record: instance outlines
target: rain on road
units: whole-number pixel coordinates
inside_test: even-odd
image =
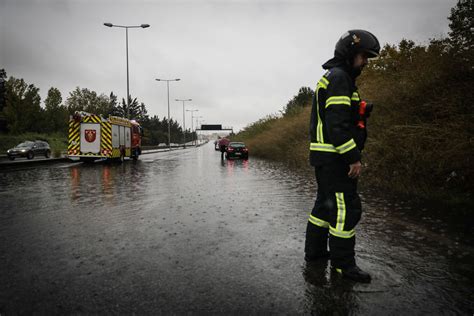
[[[63,163],[33,168],[12,169],[0,172],[0,314],[38,313],[42,314],[85,313],[206,313],[343,314],[395,315],[404,314],[473,314],[473,292],[472,249],[444,235],[435,234],[420,223],[402,215],[410,211],[410,206],[394,205],[373,196],[364,201],[364,216],[357,229],[357,259],[360,266],[372,274],[372,284],[356,284],[344,281],[331,274],[328,262],[307,266],[303,259],[304,236],[308,215],[314,202],[315,188],[312,177],[295,173],[279,165],[252,158],[247,161],[221,161],[219,153],[209,144],[202,147],[143,155],[138,162],[129,161],[123,164],[97,164]]]

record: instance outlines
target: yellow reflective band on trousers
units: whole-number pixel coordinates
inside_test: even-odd
[[[342,104],[346,105],[351,106],[351,99],[347,96],[332,96],[326,100],[325,108],[328,108],[330,105],[335,104]]]
[[[311,215],[310,214],[309,221],[310,222],[315,225],[320,227],[327,228],[329,227],[329,223],[325,221]]]
[[[344,193],[340,192],[335,192],[336,197],[337,211],[336,226],[336,230],[341,231],[343,231],[345,221],[346,213],[346,208],[344,200]]]
[[[349,239],[355,236],[355,230],[345,231],[338,230],[330,226],[329,229],[329,233],[334,236],[336,237]]]
[[[336,223],[336,227],[329,226],[329,233],[335,237],[344,238],[352,238],[356,234],[354,229],[347,231],[344,230],[345,221],[346,217],[346,207],[344,199],[344,192],[336,192],[335,195],[336,199],[337,211]]]
[[[336,148],[336,149],[339,154],[343,154],[355,148],[356,148],[356,144],[354,140],[352,139],[349,140],[349,141],[337,147]]]

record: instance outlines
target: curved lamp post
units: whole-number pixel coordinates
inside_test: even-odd
[[[127,97],[126,95],[127,103],[127,118],[130,118],[130,112],[129,83],[129,72],[128,51],[128,29],[131,28],[147,28],[151,26],[149,24],[133,25],[129,26],[119,25],[115,25],[111,23],[104,23],[105,26],[110,27],[114,27],[125,28],[126,32],[126,60],[127,80]]]

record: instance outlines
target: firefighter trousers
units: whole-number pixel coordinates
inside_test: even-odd
[[[331,265],[336,268],[346,268],[355,265],[355,254],[354,250],[355,242],[355,227],[360,220],[362,211],[360,199],[357,193],[357,179],[352,179],[348,177],[349,166],[341,161],[314,167],[317,183],[317,197],[307,225],[305,248],[306,258],[309,260],[324,256],[327,252],[328,240],[329,238],[329,245]]]

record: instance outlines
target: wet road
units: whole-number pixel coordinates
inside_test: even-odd
[[[130,161],[121,165],[67,163],[0,172],[0,314],[38,313],[42,314],[99,313],[151,314],[164,313],[262,314],[331,314],[338,315],[463,314],[470,315],[474,312],[472,248],[462,245],[448,235],[434,233],[418,222],[403,215],[410,212],[410,206],[394,205],[373,197],[366,203],[364,216],[357,230],[357,259],[360,266],[373,274],[373,281],[369,285],[344,282],[330,273],[327,262],[309,266],[302,260],[307,216],[313,205],[315,188],[312,180],[274,164],[252,158],[248,161],[221,161],[219,153],[210,144],[199,148],[145,155],[137,162]]]

